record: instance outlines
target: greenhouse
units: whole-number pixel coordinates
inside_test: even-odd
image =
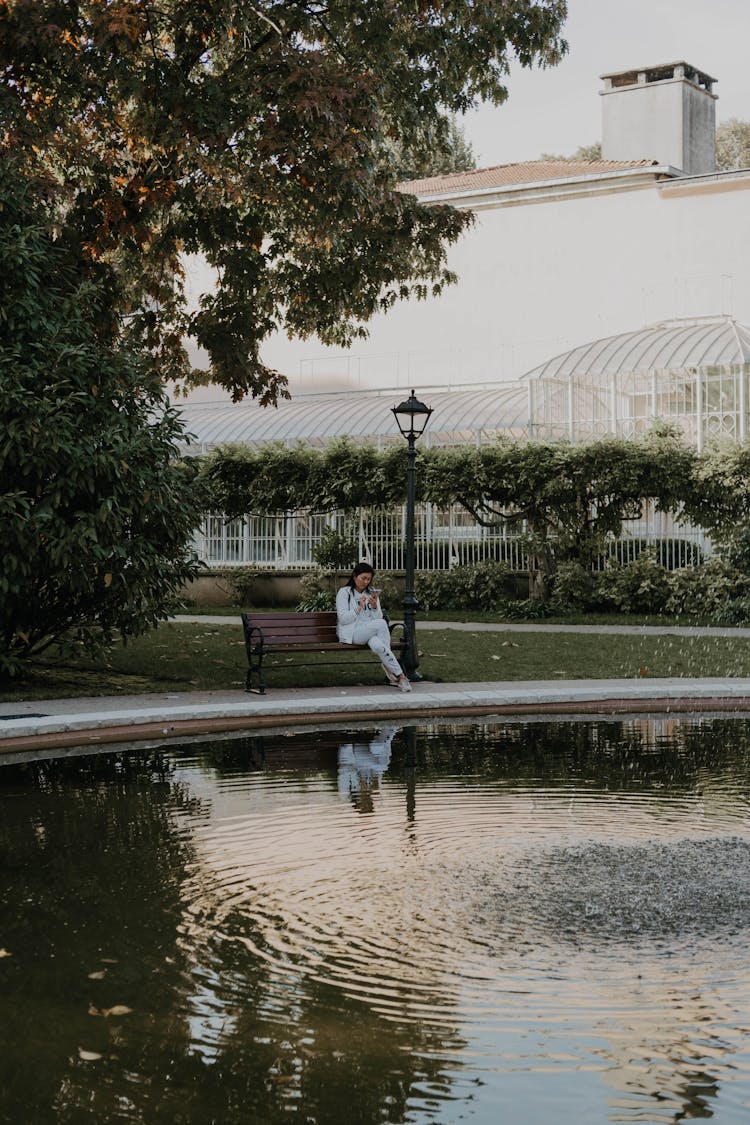
[[[750,371],[750,329],[725,316],[666,322],[581,345],[542,364],[524,377],[529,389],[528,435],[546,440],[560,438],[574,442],[591,440],[608,434],[629,438],[645,431],[657,417],[675,424],[699,451],[714,437],[744,441],[748,432],[748,375]]]
[[[482,445],[503,436],[584,442],[611,434],[628,439],[645,432],[656,418],[673,422],[699,451],[714,437],[743,441],[748,433],[748,375],[750,371],[750,329],[725,316],[667,322],[594,341],[553,358],[513,383],[456,388],[418,388],[418,393],[434,410],[422,442],[423,446]],[[326,394],[300,394],[272,409],[254,403],[187,403],[180,408],[191,439],[186,451],[195,455],[229,443],[258,448],[273,441],[290,447],[300,442],[319,448],[341,436],[382,447],[401,441],[390,408],[406,394],[403,388],[364,391],[353,388]],[[313,514],[301,511],[228,520],[218,513],[209,517],[196,545],[207,565],[248,565],[264,569],[305,569],[314,565],[314,550],[327,527],[357,541],[359,557],[374,560],[380,569],[400,569],[405,531],[405,511]],[[479,526],[464,509],[441,510],[418,505],[415,533],[417,569],[437,569],[497,557],[520,571],[527,564],[517,536]],[[689,540],[708,553],[711,545],[697,528],[676,524],[667,514],[654,512],[647,504],[642,519],[628,523],[618,552],[623,558],[645,541]]]
[[[263,407],[254,401],[233,404],[228,402],[188,402],[180,408],[190,439],[189,453],[204,452],[221,445],[236,443],[255,448],[275,441],[291,446],[300,442],[320,448],[336,438],[347,436],[356,441],[375,443],[380,448],[387,443],[402,441],[390,408],[409,394],[404,388],[365,391],[349,388],[344,391],[316,394],[296,393],[291,400],[280,400],[277,407]],[[502,434],[519,438],[526,435],[528,422],[528,389],[520,383],[506,383],[501,385],[462,388],[455,390],[420,388],[419,393],[433,409],[430,425],[424,436],[424,443],[435,445],[483,444]]]

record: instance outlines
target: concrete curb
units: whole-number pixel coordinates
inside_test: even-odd
[[[715,678],[711,679],[612,680],[475,684],[415,684],[412,694],[398,694],[388,687],[298,690],[281,690],[262,697],[235,693],[190,693],[179,696],[117,699],[43,701],[0,708],[0,754],[80,744],[120,742],[136,738],[171,739],[214,731],[253,731],[290,725],[329,726],[397,718],[405,721],[429,718],[448,721],[452,716],[573,714],[653,712],[750,712],[750,679]]]

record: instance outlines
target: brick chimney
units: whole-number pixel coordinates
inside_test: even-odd
[[[654,159],[692,176],[715,171],[715,103],[718,97],[712,91],[714,79],[683,61],[664,65],[601,75],[605,87],[600,92],[602,99],[602,158],[622,160]]]

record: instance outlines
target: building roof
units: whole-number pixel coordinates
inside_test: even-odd
[[[591,160],[560,159],[529,161],[499,165],[489,168],[458,172],[407,181],[399,185],[400,191],[421,196],[448,193],[461,193],[479,190],[531,184],[553,180],[565,180],[608,173],[646,169],[658,166],[658,162],[650,159],[632,161],[612,160]]]
[[[607,337],[576,347],[549,360],[525,374],[524,379],[584,377],[604,377],[654,369],[678,369],[737,364],[750,364],[750,328],[729,317],[722,316],[667,321],[638,330]]]
[[[189,402],[176,404],[191,439],[190,452],[205,451],[223,444],[236,443],[256,447],[272,442],[291,444],[301,442],[321,446],[337,437],[350,436],[355,440],[382,443],[402,440],[390,408],[408,397],[408,389],[399,388],[386,391],[350,391],[325,394],[296,394],[291,401],[282,400],[277,407],[262,407],[255,401],[233,404],[229,402]],[[487,440],[497,433],[522,434],[527,426],[527,391],[524,385],[515,382],[486,387],[455,390],[417,391],[417,395],[434,409],[425,437],[433,444],[450,444],[475,440],[483,434]]]

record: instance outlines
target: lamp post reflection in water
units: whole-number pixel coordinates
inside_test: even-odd
[[[415,547],[414,543],[415,473],[416,441],[423,434],[433,410],[416,398],[413,388],[410,397],[392,409],[401,434],[408,441],[406,527],[405,589],[403,611],[406,646],[402,660],[404,671],[411,682],[423,679],[417,670],[419,664],[416,640],[415,617],[418,604],[414,589],[414,563]]]

